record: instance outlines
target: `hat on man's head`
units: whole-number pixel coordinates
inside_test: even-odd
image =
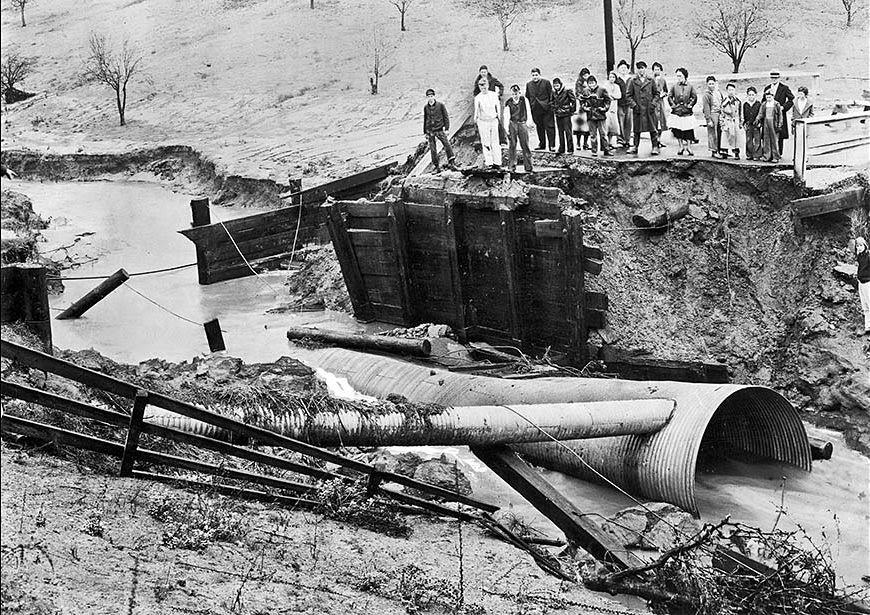
[[[780,71],[775,69],[770,71],[770,76],[771,78],[776,77],[780,77]]]
[[[514,84],[509,88],[513,91],[515,91],[519,92],[520,91],[520,87],[518,84]]]
[[[647,64],[643,61],[639,61],[635,63],[636,68],[641,69],[647,68]]]
[[[433,95],[434,97],[435,93],[435,90],[431,88],[430,88],[426,90],[426,96]]]

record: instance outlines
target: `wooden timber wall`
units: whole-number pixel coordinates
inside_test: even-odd
[[[276,210],[221,222],[198,225],[178,231],[196,244],[196,250],[200,284],[208,284],[253,275],[245,259],[255,268],[266,261],[288,256],[294,248],[294,238],[297,249],[307,244],[327,241],[324,212],[320,205],[327,197],[350,198],[371,193],[396,167],[396,163],[389,163],[325,184],[297,192],[289,192],[280,196],[289,200],[294,205]]]
[[[605,294],[585,292],[585,273],[597,274],[601,268],[601,250],[583,245],[583,233],[578,211],[561,212],[558,188],[531,187],[528,198],[521,201],[508,197],[482,197],[461,193],[428,190],[409,193],[404,200],[390,197],[385,201],[340,201],[324,206],[328,211],[328,226],[357,318],[409,326],[423,322],[448,323],[463,338],[516,347],[533,351],[551,347],[577,361],[585,360],[588,328],[603,327],[607,298]]]

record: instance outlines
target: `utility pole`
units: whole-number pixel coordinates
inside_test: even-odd
[[[614,70],[615,62],[614,51],[613,30],[612,0],[603,0],[604,16],[604,27],[605,43],[606,61],[607,73]]]

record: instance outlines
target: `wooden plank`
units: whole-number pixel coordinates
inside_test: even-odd
[[[237,242],[260,236],[265,233],[274,233],[278,228],[282,231],[294,231],[298,223],[297,218],[300,209],[298,205],[288,207],[214,223],[179,230],[179,232],[196,244],[205,246],[214,239],[226,238],[228,230]],[[303,211],[303,225],[307,222],[308,212]],[[315,212],[310,212],[311,217],[316,217]]]
[[[7,433],[14,433],[38,439],[45,442],[52,442],[56,445],[66,445],[85,450],[89,450],[118,458],[122,458],[124,447],[120,443],[112,442],[98,438],[81,434],[6,414],[0,416],[0,429]]]
[[[588,259],[589,258],[584,258],[582,262],[582,270],[593,275],[597,275],[601,273],[602,267],[602,262]]]
[[[175,413],[208,423],[222,429],[265,445],[280,447],[366,474],[375,470],[372,466],[321,448],[212,412],[154,391],[148,391],[150,405],[160,407]],[[5,340],[0,340],[0,355],[24,365],[52,373],[94,387],[132,399],[139,387],[135,385],[77,365]],[[382,472],[385,480],[413,488],[425,493],[492,512],[498,507],[458,493],[395,473]]]
[[[848,189],[800,199],[796,199],[791,202],[791,208],[794,215],[799,219],[826,214],[842,210],[863,207],[865,188],[861,187],[855,187]]]
[[[462,288],[462,278],[460,273],[457,241],[456,206],[449,197],[445,197],[444,218],[444,230],[448,244],[448,253],[452,292],[452,301],[455,307],[454,329],[460,342],[465,341],[465,330],[466,326],[465,309]]]
[[[376,320],[383,322],[405,326],[404,312],[404,308],[400,305],[372,302],[372,307],[374,311]]]
[[[609,300],[606,293],[587,291],[585,293],[587,309],[602,310],[607,310],[609,307]]]
[[[504,267],[507,285],[507,304],[511,336],[523,345],[524,337],[519,300],[520,286],[516,240],[516,231],[513,212],[505,211],[499,211],[500,228],[502,233],[502,239]]]
[[[348,234],[350,238],[351,242],[354,247],[374,247],[383,249],[392,245],[389,231],[384,231],[365,229],[348,229]]]
[[[600,310],[586,308],[584,311],[584,316],[586,328],[603,329],[606,325],[605,312]]]
[[[356,247],[354,251],[359,270],[363,277],[369,275],[397,277],[397,265],[395,255],[392,248],[386,250],[368,247]]]
[[[123,451],[119,474],[123,477],[130,477],[136,457],[141,426],[148,399],[148,392],[140,390],[136,394],[130,417],[128,430]]]
[[[339,201],[338,204],[344,214],[358,218],[382,218],[388,215],[388,206],[386,202],[382,201],[356,200],[358,201]]]
[[[534,221],[534,231],[537,238],[562,238],[564,231],[562,220],[545,219]]]
[[[338,203],[333,203],[329,208],[329,213],[327,221],[331,239],[341,267],[342,273],[355,314],[359,318],[366,320],[372,319],[372,312],[365,289],[359,264],[347,233]]]
[[[620,568],[630,568],[641,563],[610,536],[586,518],[585,514],[553,487],[542,475],[519,458],[515,452],[507,446],[488,448],[472,447],[472,452],[493,471],[519,493],[563,532],[569,541],[581,547],[599,560],[611,563]]]
[[[601,261],[603,260],[603,253],[600,247],[593,246],[587,245],[583,245],[584,255],[585,258],[590,259]]]
[[[381,180],[387,177],[397,166],[397,162],[390,162],[346,177],[297,192],[293,191],[282,193],[279,197],[283,199],[290,199],[295,205],[300,202],[309,203],[322,202],[328,196],[337,196],[345,192],[352,191],[364,186]]]
[[[75,319],[80,317],[88,310],[106,297],[112,292],[128,280],[129,276],[125,270],[121,268],[105,279],[98,285],[76,301],[56,316],[57,320]]]
[[[186,478],[149,472],[134,470],[132,474],[134,478],[164,483],[173,486],[204,491],[208,493],[216,493],[237,498],[281,504],[290,508],[315,508],[320,505],[320,502],[305,497],[295,497],[232,486],[216,484],[212,482],[207,483]]]
[[[587,260],[583,256],[583,232],[580,216],[563,214],[562,219],[567,232],[563,243],[565,252],[564,265],[567,269],[565,296],[565,300],[567,320],[570,324],[570,334],[568,342],[569,352],[569,359],[576,364],[581,364],[585,363],[587,353],[586,349],[587,331],[585,316],[585,278],[584,273]]]
[[[396,260],[403,324],[409,326],[415,322],[415,312],[411,297],[411,289],[407,250],[407,224],[404,204],[400,201],[388,203],[388,215],[391,225],[390,237],[392,241],[392,250]]]

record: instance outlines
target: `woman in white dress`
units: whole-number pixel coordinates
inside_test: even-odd
[[[610,71],[608,75],[608,79],[604,86],[610,96],[611,102],[606,115],[605,128],[611,145],[614,145],[612,138],[620,136],[620,130],[617,113],[618,102],[621,97],[621,89],[616,81],[617,77],[616,71]]]

